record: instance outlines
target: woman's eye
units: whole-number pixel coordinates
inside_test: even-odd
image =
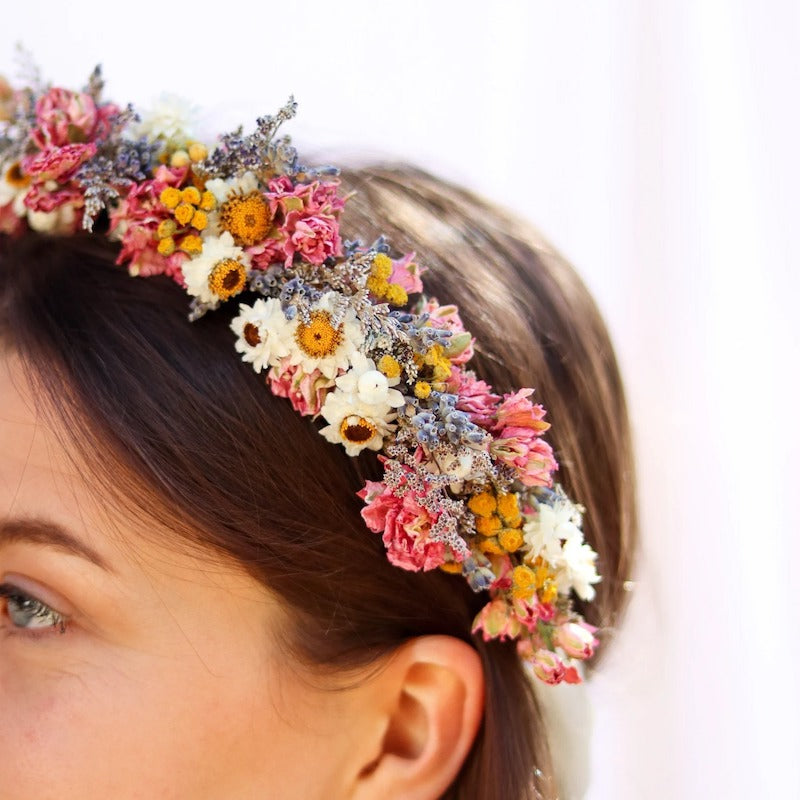
[[[0,588],[0,597],[5,599],[5,612],[12,625],[17,628],[29,630],[39,630],[47,628],[58,628],[63,634],[66,626],[66,617],[41,601],[10,585],[4,583]]]

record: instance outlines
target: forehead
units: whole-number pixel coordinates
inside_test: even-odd
[[[160,532],[157,519],[148,520],[147,530],[158,531],[158,536],[141,537],[142,518],[132,519],[131,512],[121,509],[116,497],[108,497],[102,483],[93,479],[91,470],[85,466],[55,415],[45,413],[18,357],[6,352],[0,355],[0,519],[23,518],[50,520],[68,530],[110,563],[150,560],[160,563],[171,562],[177,566],[181,560],[173,547],[175,536],[165,529]]]

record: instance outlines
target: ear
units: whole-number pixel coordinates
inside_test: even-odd
[[[432,800],[441,796],[456,777],[473,744],[483,716],[484,678],[480,659],[476,651],[465,642],[449,636],[425,636],[411,640],[394,653],[387,666],[373,680],[371,688],[375,700],[374,741],[363,752],[371,752],[368,760],[360,766],[351,795],[352,800]]]

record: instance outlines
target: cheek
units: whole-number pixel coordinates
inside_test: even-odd
[[[170,669],[170,663],[161,664],[135,658],[123,665],[74,662],[66,667],[10,659],[7,651],[0,660],[0,795],[5,800],[83,800],[88,797],[112,797],[116,800],[198,798],[226,796],[219,793],[218,777],[225,777],[225,771],[219,771],[214,727],[218,725],[223,736],[233,734],[231,714],[223,714],[224,685],[213,686],[182,670]]]
[[[57,646],[15,643],[0,653],[0,795],[5,800],[74,800],[107,796],[116,800],[212,800],[269,796],[275,800],[324,797],[323,786],[334,778],[341,754],[336,752],[337,714],[326,714],[319,706],[320,700],[265,669],[247,669],[235,664],[123,651],[105,650],[85,658],[56,658]]]

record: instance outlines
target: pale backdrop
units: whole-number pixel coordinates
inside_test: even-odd
[[[65,85],[80,85],[95,62],[104,62],[111,97],[144,105],[162,90],[182,93],[208,108],[214,130],[276,110],[292,91],[300,102],[300,116],[290,129],[304,152],[406,158],[468,185],[530,218],[573,260],[598,298],[615,339],[627,380],[637,437],[644,545],[631,614],[605,669],[590,689],[595,709],[592,799],[800,797],[798,654],[799,602],[794,584],[800,558],[797,503],[798,405],[797,246],[800,121],[798,110],[800,7],[796,1],[690,0],[622,2],[319,2],[224,2],[40,3],[3,3],[0,30],[0,72],[13,74],[12,45],[20,39],[33,51],[46,76]]]

